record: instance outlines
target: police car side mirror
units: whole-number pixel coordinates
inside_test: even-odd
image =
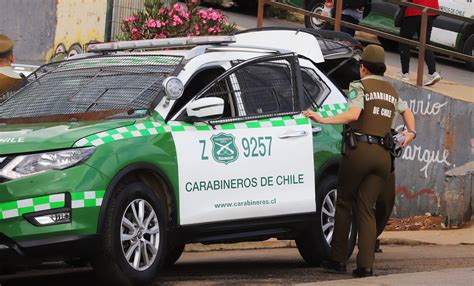
[[[214,97],[210,97],[206,98],[201,98],[196,100],[189,103],[186,109],[187,115],[186,122],[200,122],[219,119],[223,115],[224,109],[224,101],[222,98]]]

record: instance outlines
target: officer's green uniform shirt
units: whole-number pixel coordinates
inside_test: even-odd
[[[365,93],[364,91],[364,87],[361,81],[355,81],[350,83],[348,97],[348,107],[356,107],[364,109],[364,97]],[[392,128],[394,128],[398,114],[399,113],[403,113],[408,107],[407,103],[402,100],[398,100],[395,106],[395,115],[392,124]],[[373,79],[385,81],[384,77],[375,75],[369,75],[363,79]]]

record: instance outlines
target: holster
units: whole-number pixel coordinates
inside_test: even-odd
[[[384,137],[383,147],[387,150],[392,151],[395,146],[396,141],[395,143],[393,136],[391,132],[388,132]]]
[[[357,140],[355,136],[354,131],[349,125],[344,125],[343,131],[342,134],[342,148],[341,152],[344,156],[348,154],[350,150],[355,150],[357,147]]]

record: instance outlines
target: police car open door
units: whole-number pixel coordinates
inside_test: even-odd
[[[293,53],[261,57],[243,62],[233,62],[231,68],[201,91],[194,100],[207,97],[218,97],[223,99],[225,104],[223,116],[217,120],[205,123],[194,123],[197,130],[173,133],[178,160],[180,225],[210,222],[315,212],[315,194],[313,144],[311,123],[300,114],[310,104],[301,91],[301,78],[298,59]]]

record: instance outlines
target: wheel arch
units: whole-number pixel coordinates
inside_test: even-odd
[[[157,192],[163,191],[161,192],[166,198],[168,221],[173,225],[177,225],[177,202],[175,193],[170,181],[162,170],[158,167],[149,163],[134,163],[120,170],[112,179],[108,187],[104,196],[102,205],[100,209],[97,228],[97,232],[100,234],[103,228],[108,204],[114,192],[116,192],[120,185],[132,181],[140,180]]]

